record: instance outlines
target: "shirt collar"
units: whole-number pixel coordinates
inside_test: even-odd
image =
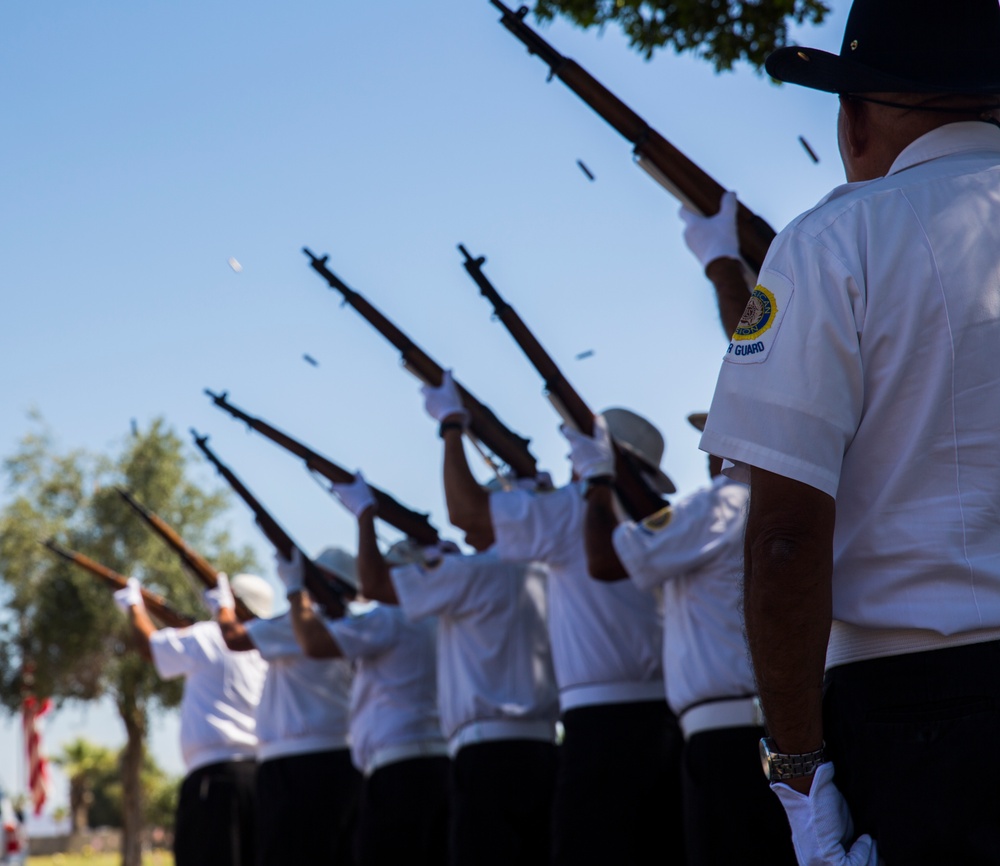
[[[1000,159],[1000,129],[992,124],[979,121],[965,121],[947,124],[934,129],[918,138],[901,151],[891,166],[887,174],[889,176],[922,163],[935,159],[964,152],[981,151],[996,151]]]

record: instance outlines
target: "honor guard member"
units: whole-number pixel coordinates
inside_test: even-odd
[[[356,866],[387,866],[406,863],[410,866],[443,866],[448,860],[447,832],[450,764],[437,710],[436,655],[436,621],[431,619],[411,623],[398,607],[359,599],[350,605],[346,616],[330,619],[317,612],[305,587],[300,555],[290,562],[279,557],[278,574],[286,586],[296,638],[309,658],[345,658],[357,664],[351,696],[350,734],[354,766],[363,773],[355,848]],[[372,589],[360,583],[362,597]]]
[[[114,592],[115,603],[128,615],[141,652],[150,658],[162,679],[184,678],[180,729],[181,747],[186,773],[181,786],[177,808],[173,849],[176,866],[257,866],[255,786],[257,738],[255,717],[268,665],[257,652],[233,653],[224,643],[218,624],[212,621],[199,622],[183,629],[155,627],[144,606],[139,580],[130,578],[125,588]],[[262,578],[242,573],[234,577],[231,584],[250,612],[264,618],[271,615],[273,600],[271,588]]]
[[[796,865],[786,816],[761,773],[757,745],[764,731],[742,629],[740,601],[745,513],[749,492],[746,485],[721,475],[721,459],[709,457],[711,484],[642,521],[620,521],[612,497],[614,454],[603,418],[597,418],[594,438],[567,429],[575,475],[593,483],[587,498],[586,543],[590,576],[611,582],[630,578],[639,589],[662,595],[664,618],[663,663],[668,704],[678,717],[684,737],[682,772],[687,862],[691,866],[727,864]],[[703,430],[705,414],[688,416],[693,425]]]
[[[770,734],[761,751],[791,822],[801,863],[874,862],[873,839],[888,864],[1000,863],[1000,761],[995,742],[1000,721],[1000,510],[1000,363],[1000,7],[995,0],[855,0],[839,55],[797,46],[773,53],[766,63],[772,77],[841,95],[837,134],[848,181],[776,236],[723,365],[701,448],[733,461],[752,485],[746,549],[745,612],[748,638]]]
[[[365,482],[359,478],[355,484],[335,487],[344,505],[357,516],[359,529],[358,565],[362,583],[378,601],[400,605],[407,618],[416,622],[437,617],[438,692],[441,721],[452,761],[451,866],[545,866],[549,861],[551,805],[556,766],[555,728],[557,703],[546,630],[544,573],[535,567],[502,562],[489,551],[464,556],[450,543],[423,549],[418,561],[393,568],[380,553],[374,528],[375,502]]]
[[[647,595],[629,582],[603,585],[589,578],[584,540],[585,482],[575,482],[552,492],[518,489],[490,493],[478,483],[469,469],[461,436],[467,416],[449,372],[439,388],[423,387],[426,412],[438,422],[445,445],[445,491],[452,522],[485,545],[493,544],[500,559],[539,561],[547,567],[550,604],[548,621],[564,731],[553,810],[553,862],[558,865],[646,863],[665,856],[683,856],[680,771],[681,736],[677,721],[666,705],[662,669],[662,617]],[[674,488],[658,467],[664,440],[651,424],[628,410],[616,409],[606,413],[613,435],[648,467],[649,478],[663,491]]]
[[[208,592],[227,645],[234,650],[258,650],[269,665],[257,716],[259,766],[257,780],[259,826],[260,866],[324,866],[353,863],[352,847],[361,777],[352,764],[348,744],[348,718],[353,669],[346,659],[319,660],[307,658],[297,643],[289,613],[243,625],[236,621],[228,583],[221,581],[218,588]],[[316,561],[347,580],[353,575],[353,558],[345,551],[329,547]]]

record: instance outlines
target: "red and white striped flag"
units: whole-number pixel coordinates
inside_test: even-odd
[[[47,698],[41,701],[32,695],[24,699],[22,720],[27,762],[28,787],[35,815],[40,815],[47,796],[49,778],[47,760],[42,754],[40,728],[38,720],[51,709],[51,700]]]

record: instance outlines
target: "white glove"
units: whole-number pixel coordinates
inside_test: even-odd
[[[610,437],[604,417],[599,415],[594,418],[594,436],[588,436],[567,425],[563,425],[559,428],[570,445],[569,457],[575,474],[583,480],[599,476],[614,476],[615,457]]]
[[[144,610],[145,606],[141,592],[141,584],[135,577],[129,577],[124,588],[115,591],[113,597],[116,604],[127,615],[133,606]]]
[[[303,590],[305,579],[305,571],[302,554],[297,548],[293,548],[291,559],[287,559],[279,552],[275,553],[276,569],[279,578],[286,588],[286,595]]]
[[[727,191],[721,196],[719,212],[713,216],[704,217],[684,207],[679,211],[679,215],[686,225],[683,234],[684,239],[688,247],[704,268],[718,258],[740,259],[739,241],[737,230],[737,197],[735,192]]]
[[[784,783],[774,783],[770,786],[782,802],[791,826],[793,844],[800,866],[877,866],[878,860],[875,841],[868,835],[860,836],[849,850],[845,848],[853,835],[853,824],[847,803],[833,782],[834,768],[832,763],[826,762],[816,770],[809,795],[801,794]]]
[[[437,387],[426,385],[421,386],[421,393],[424,398],[425,411],[434,419],[440,423],[446,418],[453,415],[460,415],[463,423],[467,423],[469,415],[462,402],[450,370],[444,370],[441,385]]]
[[[370,507],[376,507],[376,502],[371,490],[361,472],[357,471],[353,482],[343,484],[331,483],[331,489],[343,505],[358,518]]]
[[[217,584],[215,588],[206,590],[203,595],[206,603],[214,617],[218,616],[221,610],[235,610],[235,600],[230,587],[227,574],[220,572],[217,576]]]

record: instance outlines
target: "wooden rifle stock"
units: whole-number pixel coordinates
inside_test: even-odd
[[[176,531],[160,517],[141,503],[126,489],[117,486],[116,490],[123,499],[146,524],[150,528],[175,551],[190,573],[194,574],[207,589],[214,589],[218,583],[218,571],[206,560],[190,547]],[[236,612],[241,620],[247,621],[256,617],[240,598],[234,594]]]
[[[550,77],[556,76],[633,145],[637,163],[689,208],[704,215],[713,215],[718,212],[724,187],[681,152],[622,101],[574,61],[562,55],[524,22],[528,9],[524,5],[515,12],[498,0],[489,1],[502,12],[501,24],[527,46],[529,53],[537,56],[550,67]],[[775,232],[764,220],[740,203],[738,211],[737,224],[741,254],[755,277],[760,270]]]
[[[251,416],[228,401],[228,392],[216,394],[205,388],[205,393],[210,397],[215,405],[285,449],[305,461],[307,468],[315,471],[331,482],[339,484],[354,483],[355,474],[345,469],[259,418]],[[405,507],[387,493],[369,484],[377,506],[377,516],[421,545],[434,545],[440,540],[437,531],[429,521],[428,516]]]
[[[463,266],[493,307],[496,316],[503,324],[543,379],[546,392],[562,407],[561,414],[586,436],[593,436],[594,414],[512,306],[505,301],[482,271],[485,257],[473,258],[461,243],[458,248],[465,258]],[[633,519],[640,520],[663,508],[666,503],[642,478],[639,466],[618,446],[614,444],[616,477],[615,487],[622,504]]]
[[[84,555],[61,546],[51,540],[40,542],[56,555],[78,566],[101,579],[113,589],[125,589],[128,578]],[[141,593],[144,604],[149,613],[169,627],[185,628],[197,621],[176,611],[160,596],[142,588]]]
[[[317,257],[306,247],[302,251],[309,257],[312,268],[325,279],[329,286],[342,294],[346,302],[353,307],[400,352],[405,366],[426,384],[437,387],[442,383],[443,369],[396,326],[362,296],[349,287],[326,267],[328,256]],[[519,477],[534,478],[537,474],[537,462],[528,448],[529,440],[519,436],[504,425],[490,409],[479,401],[467,390],[456,382],[463,405],[469,413],[469,429],[478,440],[483,443]]]
[[[191,430],[196,445],[224,478],[233,490],[253,511],[257,525],[275,548],[284,558],[290,560],[297,549],[300,553],[305,571],[305,585],[313,599],[324,607],[330,616],[341,615],[345,608],[345,602],[354,598],[356,594],[354,587],[341,577],[318,565],[305,554],[242,482],[207,446],[207,436],[199,436],[196,431]]]

